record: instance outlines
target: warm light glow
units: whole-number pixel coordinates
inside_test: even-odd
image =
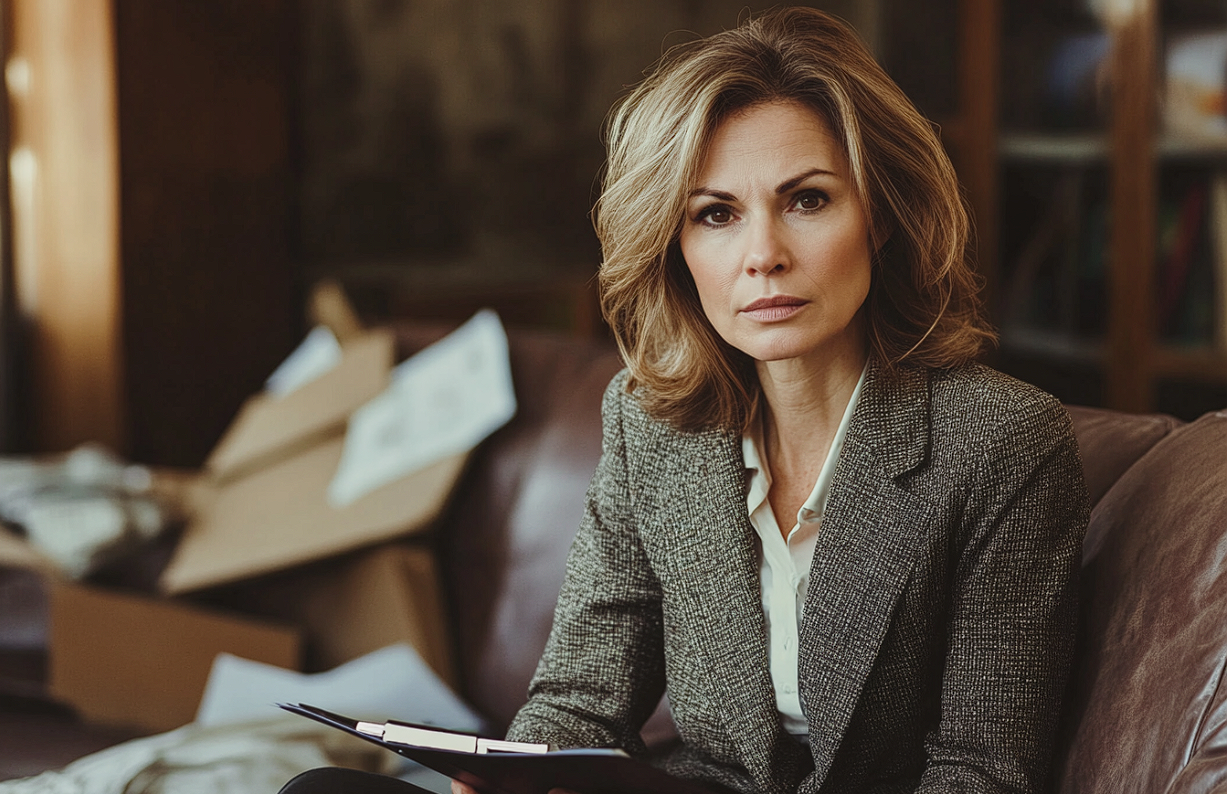
[[[13,249],[16,299],[21,313],[28,317],[36,316],[38,304],[38,268],[36,244],[36,204],[39,166],[37,156],[29,147],[18,146],[11,152],[9,165],[13,229]]]
[[[1136,19],[1145,11],[1147,4],[1151,0],[1088,0],[1088,4],[1093,13],[1108,27],[1120,27]]]
[[[8,61],[5,67],[5,81],[10,94],[17,97],[23,97],[28,95],[31,87],[31,71],[29,63],[24,57],[15,56]]]

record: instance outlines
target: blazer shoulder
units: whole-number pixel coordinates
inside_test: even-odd
[[[642,387],[630,388],[630,371],[624,368],[613,376],[604,393],[601,410],[604,437],[606,445],[615,441],[624,454],[631,454],[631,450],[651,451],[663,446],[668,447],[677,433],[669,424],[653,417],[644,407],[642,401]]]
[[[1077,447],[1070,418],[1062,403],[1050,394],[1032,385],[979,364],[932,372],[930,381],[931,401],[932,458],[936,468],[951,478],[957,471],[973,477],[986,471],[1023,470],[1058,449],[1062,455],[1077,456]]]
[[[629,396],[626,387],[630,377],[629,369],[624,367],[614,374],[604,391],[602,401],[602,413],[607,413],[611,410],[620,410],[625,397]]]
[[[1024,421],[1031,420],[1068,422],[1068,415],[1063,405],[1052,395],[1035,386],[981,364],[974,363],[943,370],[934,370],[931,377],[931,390],[934,414],[960,416],[965,421],[978,418],[984,421]]]
[[[617,420],[619,424],[629,421],[633,423],[650,422],[651,418],[643,407],[641,401],[641,392],[639,388],[629,388],[631,378],[629,369],[624,367],[613,376],[605,390],[602,402],[602,414],[607,424],[612,420]]]
[[[613,376],[606,388],[602,404],[602,412],[607,432],[612,422],[616,422],[619,430],[629,437],[649,440],[703,438],[713,435],[725,435],[718,429],[691,431],[679,429],[666,420],[655,417],[644,406],[644,387],[639,384],[630,389],[630,370],[625,367]]]
[[[1019,486],[1039,466],[1048,460],[1067,473],[1069,499],[1080,490],[1080,457],[1070,418],[1061,402],[1043,390],[985,366],[974,364],[947,369],[934,369],[927,372],[928,412],[923,424],[921,462],[912,469],[908,488],[935,504],[961,503],[969,498],[977,503],[1009,498],[1001,495]]]

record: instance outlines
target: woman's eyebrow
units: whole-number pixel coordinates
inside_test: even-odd
[[[783,182],[775,188],[776,194],[783,194],[793,189],[806,180],[814,176],[823,175],[838,177],[838,173],[822,168],[811,168]],[[700,196],[706,196],[725,201],[735,201],[736,197],[729,192],[701,186],[689,191],[688,198],[694,198]]]
[[[723,201],[735,201],[736,197],[732,194],[727,192],[704,187],[699,187],[690,191],[687,198],[693,198],[699,196],[708,196],[719,199]]]
[[[776,195],[785,193],[793,189],[810,177],[820,175],[839,176],[835,172],[821,168],[812,168],[787,180],[776,187]]]
[[[806,180],[817,175],[825,175],[838,177],[838,173],[822,168],[812,168],[789,179],[780,184],[775,189],[776,195],[788,192]],[[706,187],[697,187],[689,192],[688,198],[693,198],[699,196],[706,196],[725,201],[735,201],[736,197],[728,192]]]

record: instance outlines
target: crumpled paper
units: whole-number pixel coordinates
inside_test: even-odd
[[[99,445],[85,444],[55,459],[0,458],[0,521],[21,528],[29,542],[71,579],[80,579],[110,561],[115,560],[157,537],[183,510],[182,505],[171,504],[166,494],[157,493],[152,472],[146,467],[129,464]]]
[[[209,728],[191,724],[169,732],[126,742],[80,759],[59,770],[0,783],[0,794],[215,794],[273,794],[298,773],[322,766],[342,766],[383,773],[395,773],[404,763],[399,756],[337,730],[298,719],[279,719]]]

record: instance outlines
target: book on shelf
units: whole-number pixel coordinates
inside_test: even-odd
[[[1156,327],[1163,337],[1171,341],[1197,344],[1209,342],[1207,315],[1210,308],[1210,296],[1204,284],[1211,264],[1205,219],[1208,187],[1205,181],[1196,180],[1175,196],[1166,197],[1160,203],[1158,227],[1158,293],[1156,305]]]
[[[1209,209],[1212,240],[1214,331],[1215,345],[1221,353],[1227,353],[1227,173],[1219,170],[1212,179],[1210,188]]]
[[[1104,30],[1070,31],[1058,36],[1048,52],[1043,84],[1044,118],[1045,125],[1061,129],[1097,129],[1105,126],[1110,80],[1108,73],[1112,37]]]
[[[376,722],[360,721],[305,704],[279,703],[282,709],[330,726],[385,748],[451,778],[464,782],[483,794],[545,794],[553,788],[569,789],[582,794],[715,794],[712,789],[669,774],[620,750],[610,748],[558,749],[546,744],[507,741],[398,721]]]
[[[1227,301],[1223,297],[1227,275],[1227,198],[1223,173],[1209,172],[1171,186],[1163,192],[1159,208],[1156,270],[1155,329],[1161,342],[1188,349],[1227,348]]]
[[[1016,255],[1008,259],[1004,271],[1006,285],[1001,294],[1001,321],[1005,345],[1019,332],[1025,335],[1041,331],[1047,339],[1066,338],[1071,346],[1083,347],[1085,342],[1102,336],[1106,325],[1105,284],[1108,225],[1106,201],[1092,179],[1081,169],[1067,169],[1045,178],[1044,185],[1024,186],[1024,193],[1044,208],[1028,223],[1023,224]]]

